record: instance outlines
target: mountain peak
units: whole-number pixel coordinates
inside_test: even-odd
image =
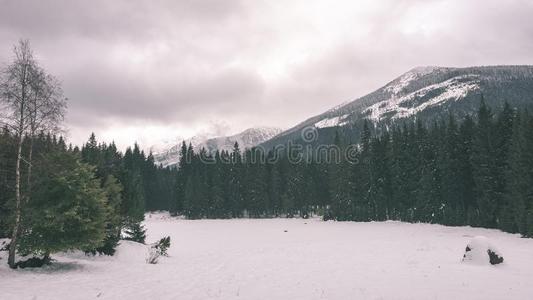
[[[408,71],[408,73],[414,73],[422,76],[425,75],[429,74],[433,72],[441,69],[445,69],[445,68],[437,66],[418,66]]]
[[[514,107],[533,106],[533,66],[515,66],[486,66],[461,68],[453,67],[423,66],[414,68],[391,81],[381,88],[369,94],[310,118],[279,135],[274,139],[263,144],[267,148],[300,138],[300,131],[305,128],[311,126],[321,130],[334,127],[340,127],[360,124],[364,118],[375,123],[389,123],[414,117],[430,120],[452,113],[458,117],[475,114],[478,108],[482,94],[487,104],[497,109],[506,101]],[[353,136],[359,136],[357,131]]]
[[[283,131],[282,129],[273,127],[252,127],[234,135],[228,136],[223,136],[211,137],[207,134],[204,134],[185,140],[186,144],[191,144],[197,150],[204,148],[209,152],[212,152],[218,150],[225,150],[232,151],[235,142],[239,143],[241,149],[251,148],[260,144],[274,137]],[[179,160],[180,154],[181,140],[180,142],[155,155],[154,156],[155,161],[165,166],[175,165]]]
[[[385,89],[393,94],[398,94],[403,91],[406,87],[410,85],[410,83],[422,77],[432,73],[438,70],[441,70],[445,68],[433,66],[420,66],[414,68],[403,74],[399,77],[393,80],[393,81],[386,85]]]

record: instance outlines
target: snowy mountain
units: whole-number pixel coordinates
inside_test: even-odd
[[[239,143],[241,150],[254,147],[272,138],[283,131],[281,130],[283,129],[270,127],[260,127],[256,128],[249,128],[237,134],[229,136],[210,137],[208,134],[203,134],[195,136],[189,139],[184,140],[186,144],[192,144],[193,148],[198,149],[204,148],[209,152],[213,152],[217,150],[227,150],[229,151],[233,149],[235,142]],[[180,156],[180,151],[183,139],[164,149],[160,149],[159,151],[153,151],[155,161],[165,166],[170,166],[178,163]]]
[[[388,124],[412,118],[432,121],[436,118],[447,117],[450,112],[460,118],[467,114],[475,113],[480,103],[482,97],[490,107],[496,109],[502,106],[507,100],[514,107],[533,106],[533,66],[487,66],[483,67],[456,68],[440,67],[420,67],[412,69],[379,89],[367,95],[329,110],[324,113],[310,118],[261,145],[266,148],[270,148],[278,144],[284,144],[291,140],[296,141],[301,138],[301,133],[304,128],[315,127],[320,134],[320,142],[331,142],[332,133],[337,127],[341,127],[345,130],[359,126],[364,119],[370,120],[375,124]],[[355,139],[359,132],[351,132]]]

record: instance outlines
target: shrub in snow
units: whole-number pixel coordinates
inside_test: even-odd
[[[168,236],[161,239],[156,243],[154,244],[153,248],[157,249],[160,255],[167,256],[168,256],[167,251],[170,246],[170,236]]]
[[[9,251],[10,243],[11,242],[3,241],[0,245],[0,251]]]
[[[147,256],[146,262],[150,264],[157,264],[159,259],[160,253],[157,248],[151,247],[149,251],[148,258]]]
[[[170,246],[170,236],[168,236],[161,239],[157,242],[151,245],[149,252],[148,258],[146,259],[147,263],[153,264],[157,264],[158,260],[160,256],[168,256],[167,251]]]
[[[491,243],[489,239],[483,236],[476,236],[468,243],[462,261],[466,262],[470,262],[478,264],[485,264],[489,263],[493,265],[502,263],[504,261],[503,257],[500,253]]]
[[[334,218],[331,212],[331,211],[328,210],[327,212],[323,214],[323,221],[335,220],[334,219]]]

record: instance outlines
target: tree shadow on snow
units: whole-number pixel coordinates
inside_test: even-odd
[[[62,262],[52,261],[52,263],[39,268],[33,268],[17,269],[21,272],[25,272],[37,274],[58,274],[78,271],[82,270],[86,267],[76,262]]]

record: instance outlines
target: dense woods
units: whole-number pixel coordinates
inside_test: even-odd
[[[27,168],[22,168],[21,177],[28,178],[32,186],[31,200],[24,203],[22,217],[19,252],[47,255],[61,250],[80,249],[90,253],[114,254],[114,249],[121,238],[144,242],[144,230],[141,223],[144,219],[144,212],[154,204],[165,205],[160,199],[173,199],[174,181],[173,170],[156,167],[150,155],[147,158],[137,145],[126,150],[124,154],[118,151],[114,144],[97,143],[94,134],[81,149],[66,144],[62,137],[42,132],[34,139],[33,177],[29,178]],[[5,127],[0,135],[0,222],[0,237],[11,237],[14,213],[14,184],[16,148],[16,137]],[[23,141],[22,154],[29,152],[29,137],[25,137]],[[24,184],[21,191],[23,195],[28,195],[28,185]]]
[[[373,128],[369,122],[363,125],[360,144],[356,145],[344,144],[341,132],[336,135],[327,151],[308,151],[309,149],[289,149],[284,152],[265,152],[258,149],[241,151],[236,143],[234,150],[211,153],[183,144],[176,176],[175,202],[148,202],[151,209],[169,210],[193,218],[218,218],[296,216],[307,217],[310,213],[323,215],[325,219],[361,221],[399,220],[411,222],[426,222],[450,225],[468,225],[496,228],[529,236],[533,236],[533,171],[533,117],[526,111],[513,109],[507,104],[495,114],[482,102],[476,115],[457,120],[452,115],[427,127],[420,122],[405,122],[389,128]]]

